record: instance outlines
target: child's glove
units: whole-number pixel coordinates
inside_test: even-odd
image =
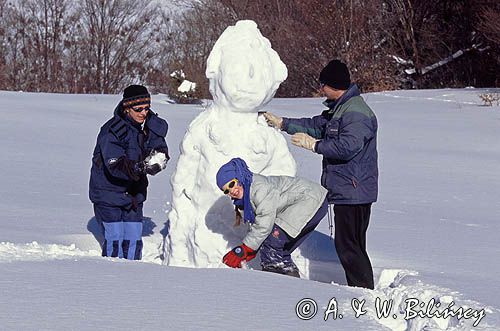
[[[235,268],[241,268],[241,261],[249,261],[255,258],[257,251],[255,251],[244,244],[241,245],[234,248],[226,254],[223,258],[223,263],[230,267]]]

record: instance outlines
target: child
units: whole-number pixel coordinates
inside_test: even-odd
[[[319,185],[307,180],[295,177],[281,176],[264,176],[252,173],[248,168],[244,160],[238,158],[234,158],[219,169],[216,177],[217,185],[223,192],[231,197],[236,207],[244,212],[243,222],[250,222],[250,230],[243,240],[242,244],[234,248],[223,257],[223,262],[230,267],[241,268],[241,262],[252,260],[260,249],[262,271],[272,272],[299,277],[298,269],[291,258],[291,254],[307,237],[316,227],[325,215],[328,207],[326,199],[327,190]]]

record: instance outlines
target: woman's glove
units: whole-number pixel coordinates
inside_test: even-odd
[[[162,169],[161,165],[157,163],[150,165],[148,163],[145,167],[145,171],[148,175],[152,175],[153,176],[160,172]]]
[[[146,174],[154,176],[162,170],[166,168],[167,163],[170,158],[168,154],[168,149],[163,149],[161,150],[152,150],[150,154],[144,161],[144,171]]]
[[[249,261],[255,258],[257,251],[255,251],[244,244],[241,245],[234,248],[226,254],[223,258],[223,263],[230,267],[235,268],[241,268],[241,261]]]
[[[153,164],[149,164],[147,160],[146,160],[139,162],[135,163],[134,168],[134,172],[139,175],[143,175],[146,174],[151,175],[155,175],[162,170],[162,169],[161,165],[157,163]],[[137,179],[134,180],[138,180],[138,177]]]

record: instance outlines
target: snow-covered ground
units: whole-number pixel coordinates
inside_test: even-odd
[[[340,265],[333,251],[328,257],[316,256],[331,244],[326,218],[303,247],[312,259],[321,260],[310,272],[319,278],[324,271],[338,276],[333,284],[266,273],[255,270],[177,268],[163,265],[171,197],[170,179],[179,155],[178,146],[190,122],[203,110],[203,106],[167,104],[161,96],[153,97],[153,109],[169,122],[168,141],[172,157],[165,171],[152,178],[145,208],[145,256],[141,263],[99,257],[98,240],[100,235],[87,194],[91,154],[99,127],[109,118],[120,95],[68,95],[0,92],[1,185],[0,190],[0,330],[130,330],[374,330],[500,330],[500,286],[497,279],[500,272],[500,167],[500,107],[481,107],[477,89],[451,90],[387,91],[363,95],[379,118],[379,153],[380,187],[379,201],[373,206],[368,238],[368,249],[375,271],[377,287],[374,291],[346,287]],[[278,114],[292,117],[316,115],[322,110],[321,99],[275,99],[265,108]],[[305,150],[289,146],[298,166],[298,175],[319,181],[321,158]],[[379,318],[374,310],[377,302],[394,304],[388,318]],[[431,318],[433,312],[446,310],[463,313],[461,318]],[[421,308],[420,316],[412,317],[417,310],[411,297],[431,307]],[[309,320],[298,319],[296,310],[305,315],[314,312],[314,302],[318,313]],[[332,313],[324,320],[327,307],[334,308],[336,304],[341,317]],[[367,313],[355,319],[355,307],[366,309]]]

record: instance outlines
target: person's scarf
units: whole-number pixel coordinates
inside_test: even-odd
[[[250,202],[250,189],[253,179],[253,173],[249,169],[245,161],[240,158],[234,158],[222,166],[217,173],[216,179],[218,187],[222,189],[227,183],[236,178],[242,186],[244,190],[244,194],[242,199],[233,199],[233,204],[239,207],[243,207],[244,213],[244,223],[248,222],[252,224],[255,222],[255,214]]]

